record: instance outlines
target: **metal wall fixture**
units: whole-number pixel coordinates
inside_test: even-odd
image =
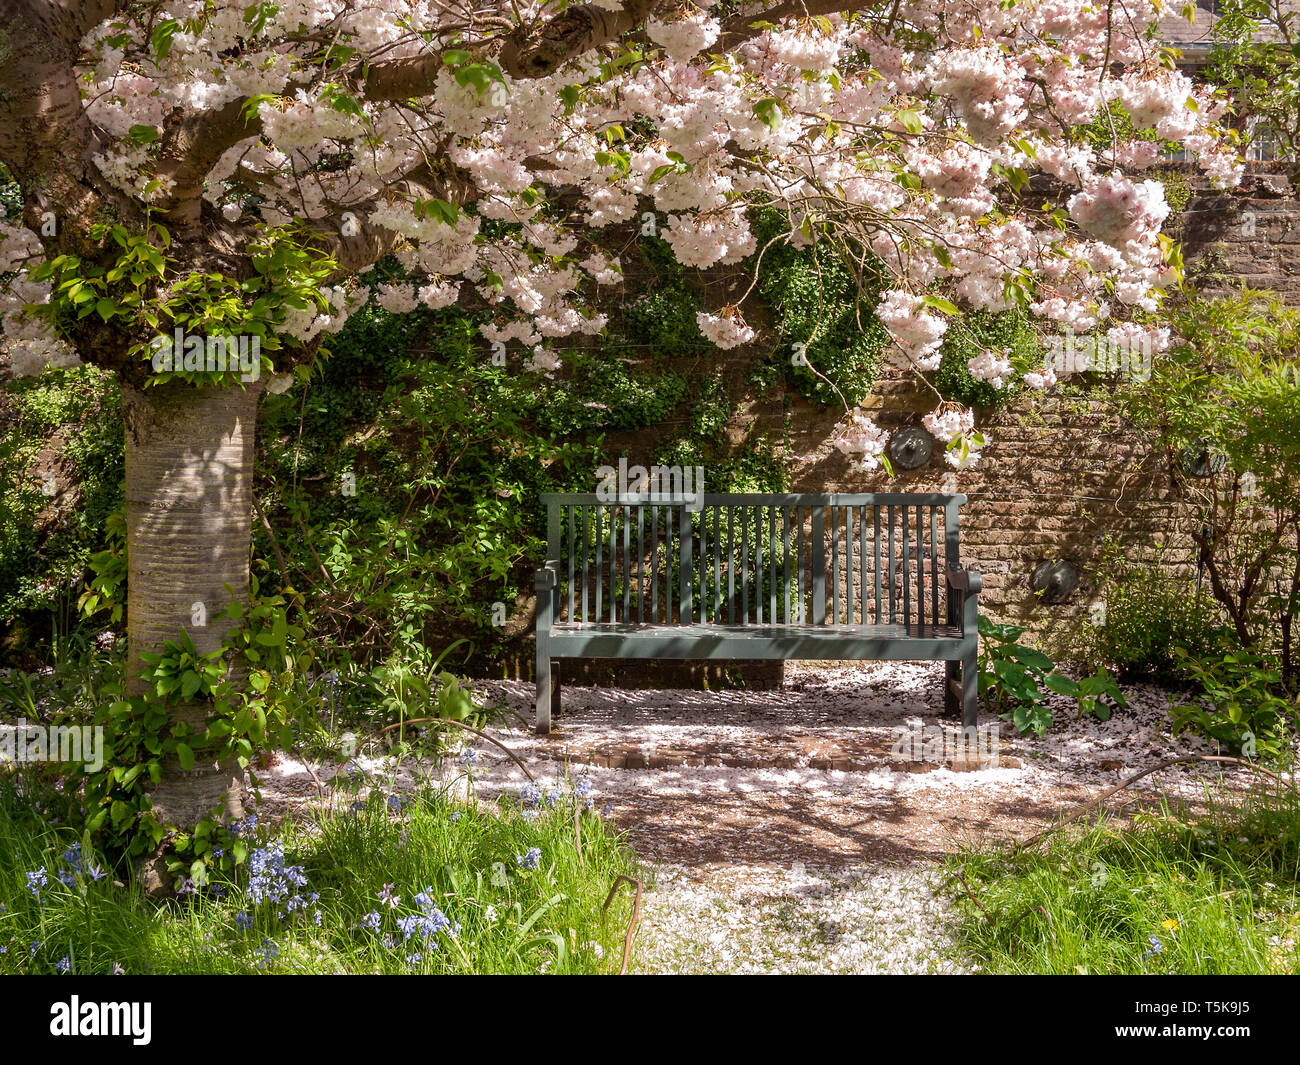
[[[905,470],[915,469],[927,464],[933,455],[934,447],[933,437],[923,428],[916,426],[908,426],[895,431],[891,436],[889,444],[890,458],[894,465]]]
[[[1046,603],[1055,604],[1063,602],[1072,594],[1079,584],[1079,573],[1075,566],[1066,560],[1060,559],[1041,563],[1034,571],[1030,579],[1030,586]]]
[[[1226,455],[1212,451],[1208,443],[1204,441],[1197,441],[1196,443],[1184,449],[1180,457],[1181,466],[1191,476],[1197,478],[1209,478],[1220,472],[1226,465]]]

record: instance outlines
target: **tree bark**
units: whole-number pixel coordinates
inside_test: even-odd
[[[249,595],[252,467],[258,387],[196,388],[180,381],[142,391],[122,385],[125,430],[126,514],[128,569],[128,693],[142,693],[141,654],[162,652],[164,642],[187,630],[200,654],[219,649],[232,621],[217,618],[235,597],[246,605]],[[166,825],[191,826],[216,808],[228,818],[242,818],[243,771],[234,758],[221,760],[200,752],[192,771],[184,772],[173,757],[164,767],[164,778],[152,794],[156,816]],[[202,730],[212,705],[204,700],[171,706],[171,718]]]

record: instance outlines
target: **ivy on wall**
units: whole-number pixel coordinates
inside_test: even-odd
[[[824,405],[858,405],[868,396],[878,374],[890,336],[872,312],[883,282],[880,277],[865,279],[870,283],[860,291],[851,272],[831,245],[824,241],[811,248],[796,248],[782,238],[789,228],[785,219],[773,208],[756,211],[752,225],[759,244],[758,291],[772,309],[778,346],[772,357],[793,387],[805,398]]]
[[[933,383],[944,398],[970,407],[996,408],[1005,404],[1016,394],[1021,376],[1026,372],[1042,368],[1044,356],[1039,336],[1021,309],[997,312],[975,311],[952,317],[941,347],[942,358]],[[989,382],[974,377],[968,367],[969,360],[978,356],[984,348],[1006,353],[1013,367],[1013,379],[999,390]]]

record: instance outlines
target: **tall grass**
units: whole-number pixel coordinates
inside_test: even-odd
[[[45,820],[13,772],[0,775],[0,973],[459,973],[603,973],[617,970],[632,902],[624,891],[606,913],[601,907],[617,874],[635,872],[632,856],[601,818],[587,811],[582,786],[550,788],[532,808],[454,800],[431,787],[405,802],[377,790],[340,812],[288,823],[273,836],[257,827],[248,835],[256,866],[160,905],[146,899],[121,870],[100,876],[87,839]],[[575,833],[575,808],[580,825],[580,846]]]
[[[1023,974],[1260,974],[1300,972],[1300,803],[1293,789],[1277,794],[1258,793],[1243,807],[1217,809],[1205,816],[1188,818],[1165,808],[1158,814],[1138,814],[1128,829],[1102,825],[1059,833],[1019,854],[1004,850],[962,854],[945,863],[955,900],[960,948],[986,971]]]

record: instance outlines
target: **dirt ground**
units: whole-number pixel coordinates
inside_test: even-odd
[[[1061,700],[1053,729],[1044,737],[1018,737],[1007,723],[992,721],[979,751],[939,749],[942,728],[941,665],[874,663],[846,669],[793,665],[781,690],[683,691],[565,687],[563,711],[549,737],[530,732],[533,686],[519,681],[475,682],[480,699],[507,710],[506,725],[491,731],[543,784],[582,774],[592,782],[596,806],[622,830],[644,864],[651,886],[637,954],[642,970],[673,972],[912,972],[965,971],[949,950],[935,870],[943,856],[971,846],[1028,837],[1133,774],[1177,755],[1218,752],[1198,739],[1171,739],[1167,692],[1146,686],[1125,690],[1130,706],[1106,722],[1077,718],[1072,703]],[[1165,768],[1117,796],[1121,818],[1137,806],[1203,804],[1209,797],[1239,795],[1257,783],[1243,770],[1200,765]],[[272,813],[314,802],[338,766],[307,767],[285,758],[264,775],[264,798]],[[519,766],[491,744],[473,740],[475,788],[482,797],[516,791],[528,781]],[[455,757],[437,764],[393,766],[358,757],[356,761],[398,792],[428,778],[463,789],[465,769]]]

